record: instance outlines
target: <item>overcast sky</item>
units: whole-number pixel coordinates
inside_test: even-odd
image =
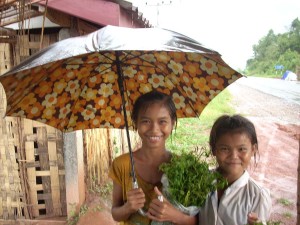
[[[150,20],[152,24],[161,27],[170,29],[194,38],[206,47],[210,48],[219,52],[226,63],[235,69],[244,69],[246,65],[246,61],[253,56],[252,46],[257,43],[262,37],[267,35],[271,28],[276,34],[287,32],[290,27],[293,20],[297,18],[300,19],[300,0],[205,0],[168,0],[159,1],[157,0],[133,0],[134,5],[138,6],[140,11],[142,11],[145,17]]]

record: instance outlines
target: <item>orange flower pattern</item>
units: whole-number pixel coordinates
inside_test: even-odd
[[[0,77],[0,81],[5,89],[8,103],[7,116],[15,116],[24,117],[42,122],[66,132],[82,129],[89,129],[101,127],[120,128],[125,128],[122,106],[122,101],[118,84],[118,66],[116,62],[116,56],[113,51],[105,51],[86,54],[59,61]],[[199,116],[206,105],[219,93],[230,84],[242,76],[223,62],[219,56],[210,56],[198,53],[158,51],[122,51],[119,56],[123,80],[124,91],[126,102],[126,112],[131,126],[130,114],[134,101],[142,94],[154,90],[159,90],[173,97],[177,111],[178,118]]]

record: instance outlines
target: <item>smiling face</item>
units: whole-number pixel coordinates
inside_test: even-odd
[[[142,140],[142,146],[145,148],[165,148],[165,142],[171,133],[174,125],[174,121],[172,121],[169,110],[160,102],[155,102],[150,105],[145,110],[141,109],[138,114],[137,123],[137,130]]]
[[[257,144],[251,144],[251,140],[247,134],[243,132],[226,132],[217,139],[215,147],[213,150],[213,154],[216,158],[219,165],[219,172],[227,179],[229,184],[230,184],[239,178],[244,172],[248,166],[250,162],[251,158],[257,150]]]

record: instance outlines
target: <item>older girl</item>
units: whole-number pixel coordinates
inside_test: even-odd
[[[132,114],[132,120],[139,135],[142,141],[142,145],[138,150],[133,152],[134,164],[139,188],[135,190],[132,186],[132,177],[130,177],[130,158],[129,153],[117,157],[114,161],[109,174],[113,181],[113,192],[112,215],[115,221],[119,221],[123,224],[127,225],[132,224],[147,225],[154,221],[164,222],[166,221],[174,224],[191,225],[197,223],[197,217],[193,217],[185,214],[175,208],[165,199],[161,202],[156,198],[162,195],[160,191],[162,187],[161,181],[162,173],[158,168],[162,163],[169,162],[171,158],[171,153],[166,149],[165,142],[170,135],[177,121],[176,110],[174,103],[170,96],[164,94],[156,91],[153,91],[140,96],[135,103]],[[137,212],[141,207],[148,211],[146,216],[143,216]]]

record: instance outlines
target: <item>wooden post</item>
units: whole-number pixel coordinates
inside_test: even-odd
[[[73,132],[64,134],[64,154],[65,170],[66,192],[67,212],[68,218],[74,213],[78,213],[80,209],[80,206],[84,203],[85,199],[84,165],[83,154],[83,138],[82,131],[77,131]]]

